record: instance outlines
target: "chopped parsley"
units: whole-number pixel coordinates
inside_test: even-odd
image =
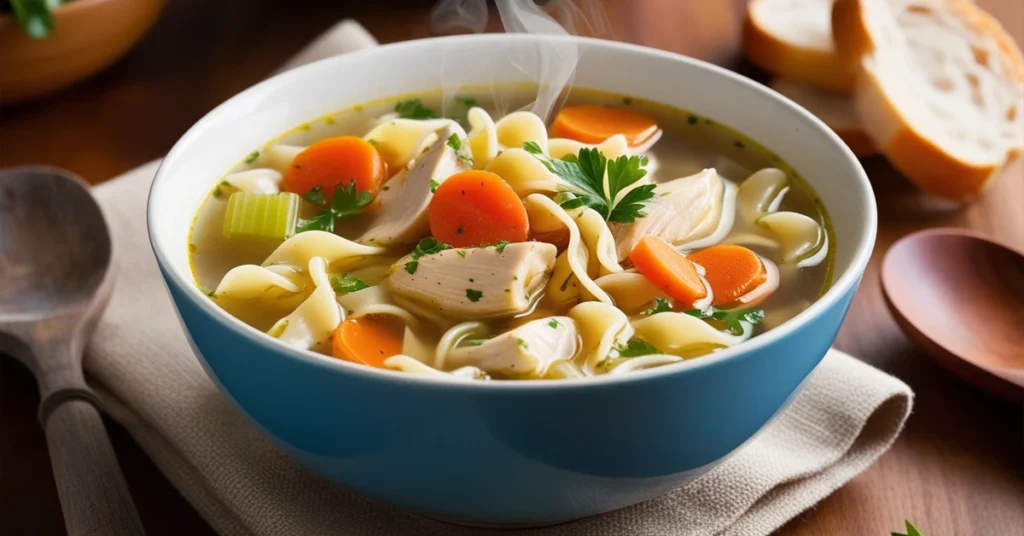
[[[451,249],[450,245],[438,242],[433,237],[426,237],[421,239],[417,245],[411,253],[412,260],[405,264],[406,271],[410,274],[415,274],[418,267],[418,259],[424,256],[439,253],[445,250]]]
[[[303,198],[315,205],[326,209],[323,213],[312,218],[300,220],[296,228],[296,233],[314,230],[333,232],[335,224],[338,220],[352,216],[358,213],[373,200],[373,195],[366,191],[360,192],[356,190],[355,180],[351,180],[347,185],[338,185],[335,189],[329,205],[327,204],[326,195],[320,186],[315,187],[303,194]]]
[[[326,205],[326,194],[324,194],[322,186],[318,185],[309,190],[301,196],[302,198],[311,203],[320,206]]]
[[[654,306],[646,311],[646,313],[648,316],[664,312],[672,312],[673,308],[671,303],[669,300],[659,297],[655,297],[653,301],[654,301]]]
[[[421,99],[414,99],[404,100],[397,103],[395,107],[395,111],[400,118],[420,120],[440,118],[439,114],[424,106]]]
[[[456,251],[459,256],[463,258],[467,257],[466,256],[466,251],[462,249],[460,249]]]
[[[561,206],[566,209],[585,207],[593,208],[607,221],[630,223],[646,215],[646,205],[654,196],[655,185],[651,184],[637,186],[628,190],[620,199],[620,194],[646,176],[648,159],[644,157],[623,155],[610,161],[597,148],[581,148],[578,155],[567,155],[560,160],[548,157],[536,142],[526,142],[523,148],[544,164],[548,170],[562,179],[563,194],[559,196]],[[607,170],[607,190],[604,178]]]
[[[553,319],[552,319],[548,322],[548,326],[554,329],[557,329],[560,325],[558,321]]]
[[[212,194],[214,198],[220,198],[224,192],[223,188],[227,187],[230,188],[232,187],[231,184],[224,180],[222,180],[215,188]]]
[[[245,164],[249,164],[253,163],[256,159],[258,159],[260,155],[260,151],[256,150],[255,150],[250,153],[249,153],[245,159]]]
[[[479,346],[488,341],[490,339],[484,338],[480,338],[476,339],[464,339],[460,342],[459,346]]]
[[[706,310],[694,309],[685,310],[684,313],[701,319],[718,321],[723,323],[729,332],[734,335],[739,335],[743,333],[742,321],[748,323],[752,326],[756,325],[762,321],[764,317],[764,311],[760,309],[745,309],[725,310],[712,307]]]
[[[430,189],[431,193],[435,193],[440,184],[438,181],[431,179],[429,183],[430,185]]]
[[[494,248],[495,246],[497,252],[502,253],[506,246],[507,246],[511,243],[510,242],[506,240],[502,240],[494,245]]]
[[[617,345],[614,349],[620,358],[629,358],[662,353],[661,351],[643,339],[637,338],[632,338],[624,345]]]
[[[521,338],[517,338],[516,341],[517,345],[523,348],[528,350],[529,349],[528,344],[525,340]]]
[[[474,164],[473,158],[464,154],[462,149],[463,147],[462,143],[457,134],[452,133],[447,140],[447,144],[464,163],[470,166]]]
[[[375,147],[378,145],[378,141],[374,139],[370,139],[369,138],[368,143]]]
[[[478,106],[478,102],[476,98],[471,96],[457,96],[453,99],[467,107],[471,107]]]
[[[466,293],[467,298],[472,302],[478,302],[482,298],[483,294],[481,291],[467,288]]]
[[[347,273],[342,276],[337,276],[331,277],[330,282],[332,287],[336,293],[340,296],[368,288],[370,285],[358,278]]]

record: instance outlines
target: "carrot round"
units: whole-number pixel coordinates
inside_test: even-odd
[[[399,319],[390,315],[368,315],[359,317],[346,319],[335,330],[332,343],[332,353],[334,357],[378,368],[386,368],[383,361],[402,352],[405,324]]]
[[[340,136],[321,140],[309,146],[295,157],[282,180],[282,190],[302,194],[320,186],[329,201],[336,187],[355,181],[356,189],[361,192],[368,192],[375,196],[387,175],[386,164],[373,145],[357,136]]]
[[[703,267],[706,272],[704,276],[714,293],[713,305],[725,304],[733,302],[765,282],[767,278],[766,268],[756,253],[742,246],[722,244],[713,246],[693,252],[686,257],[691,261]]]
[[[472,170],[458,173],[445,180],[435,191],[428,208],[428,217],[431,233],[436,240],[458,247],[485,246],[503,241],[522,242],[527,239],[529,228],[527,213],[523,202],[511,187],[499,176],[488,171]]]
[[[630,146],[641,145],[657,131],[657,124],[652,118],[626,109],[595,105],[581,105],[579,106],[568,106],[561,109],[552,126],[553,135],[572,139],[589,144],[597,144],[616,134],[624,134]]]
[[[707,291],[694,264],[667,242],[653,235],[647,235],[642,238],[629,255],[630,259],[641,274],[671,297],[681,302],[688,307],[697,301],[707,296]]]

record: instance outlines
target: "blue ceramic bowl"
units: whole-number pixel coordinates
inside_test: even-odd
[[[477,35],[401,43],[332,58],[279,75],[230,99],[189,129],[164,160],[150,192],[148,219],[151,241],[169,289],[196,354],[218,386],[268,439],[310,468],[361,494],[430,516],[473,523],[526,524],[559,522],[613,510],[663,494],[696,478],[739,449],[786,405],[832,344],[870,256],[877,226],[872,191],[860,164],[837,136],[805,110],[758,84],[720,68],[682,56],[631,45],[587,39],[577,41],[581,56],[575,84],[648,99],[702,114],[753,137],[793,165],[817,191],[833,217],[837,252],[834,285],[822,298],[787,323],[734,348],[673,366],[585,380],[453,383],[373,369],[289,348],[224,313],[195,286],[189,271],[186,238],[195,210],[216,179],[250,149],[297,125],[336,110],[378,98],[443,87],[446,68],[428,58],[445,58],[444,65],[457,65],[461,82],[518,82],[509,57],[528,62],[537,47],[570,42],[519,35]]]

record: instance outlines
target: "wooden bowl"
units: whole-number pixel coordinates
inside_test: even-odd
[[[59,7],[53,11],[54,29],[45,39],[34,39],[25,34],[10,14],[0,16],[0,101],[6,105],[29,100],[53,93],[100,71],[122,57],[144,34],[155,22],[167,0],[76,0]]]

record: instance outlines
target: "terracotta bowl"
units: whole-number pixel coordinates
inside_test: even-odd
[[[100,71],[122,57],[145,33],[154,23],[167,0],[77,0],[61,6],[53,12],[55,27],[50,35],[41,40],[33,39],[24,33],[10,14],[0,16],[0,99],[5,105],[21,102],[53,93]]]

